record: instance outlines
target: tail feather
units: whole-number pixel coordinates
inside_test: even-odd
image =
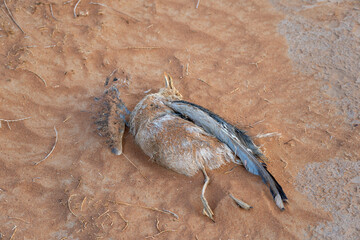
[[[254,143],[251,138],[247,135],[246,136],[246,132],[237,128],[233,126],[234,130],[234,131],[236,135],[242,143],[252,150],[253,154],[257,157],[263,161],[267,159],[266,158],[260,150]],[[266,166],[265,162],[262,164]]]
[[[278,191],[280,195],[282,200],[286,202],[288,201],[288,199],[280,184],[279,184],[270,172],[265,168],[270,176],[273,180]]]
[[[287,198],[281,186],[270,173],[266,168],[266,164],[258,161],[258,158],[263,159],[265,158],[261,152],[252,141],[250,137],[246,135],[244,131],[240,130],[233,126],[217,115],[206,109],[198,105],[184,101],[172,101],[172,102],[165,103],[177,113],[182,115],[186,118],[189,119],[222,142],[226,144],[240,159],[247,170],[251,173],[260,176],[264,182],[269,185],[271,193],[274,199],[276,204],[280,209],[284,209],[283,201],[287,201]]]

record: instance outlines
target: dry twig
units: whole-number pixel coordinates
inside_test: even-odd
[[[71,206],[71,199],[72,197],[78,195],[76,194],[72,194],[74,195],[70,195],[67,202],[68,208],[71,213],[76,217],[79,217],[72,211]]]
[[[15,225],[13,229],[14,230],[9,240],[12,240],[17,230],[17,226]]]
[[[22,68],[18,68],[24,71],[27,71],[34,74],[36,76],[44,83],[45,87],[47,87],[47,83],[46,82],[41,76],[34,72],[30,70]]]
[[[54,19],[58,21],[58,19],[54,16],[53,12],[52,3],[49,4],[51,15]]]
[[[58,133],[55,126],[54,125],[54,130],[56,135],[55,138],[55,142],[50,152],[41,160],[35,163],[34,165],[37,165],[46,160],[51,154],[54,150],[58,140]]]
[[[23,30],[15,20],[14,17],[13,17],[11,12],[8,7],[6,3],[6,0],[3,0],[5,7],[11,19],[15,24],[21,31],[24,35],[25,33]]]
[[[142,177],[148,181],[151,181],[144,175],[143,174],[139,168],[127,157],[124,153],[121,154],[137,169]]]
[[[167,212],[174,216],[176,219],[179,219],[179,216],[173,212],[169,211],[170,210],[163,209],[164,212]]]
[[[4,119],[0,119],[0,129],[1,127],[1,123],[2,121],[7,123],[8,128],[11,130],[10,124],[8,123],[13,122],[21,121],[24,120],[32,118],[30,117],[24,117],[26,118],[16,119],[10,120]]]
[[[236,198],[230,193],[229,195],[230,197],[231,198],[235,201],[237,205],[246,210],[248,210],[252,208],[253,207],[244,202]]]

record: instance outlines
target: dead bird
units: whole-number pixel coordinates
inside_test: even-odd
[[[205,197],[205,191],[210,179],[206,173],[206,169],[215,169],[229,162],[233,162],[239,164],[237,158],[239,158],[243,166],[250,172],[261,177],[264,182],[269,185],[271,193],[278,207],[283,211],[287,198],[282,188],[266,168],[266,164],[260,160],[265,158],[259,149],[245,133],[227,122],[223,119],[210,111],[198,105],[182,100],[182,96],[174,87],[172,79],[169,75],[165,74],[165,88],[160,89],[159,93],[149,94],[142,99],[136,106],[130,115],[128,124],[136,142],[150,159],[154,162],[178,173],[193,177],[200,169],[203,173],[205,178],[205,182],[202,189],[201,198],[204,208],[203,213],[207,215],[210,219],[214,220],[214,214],[209,205]]]

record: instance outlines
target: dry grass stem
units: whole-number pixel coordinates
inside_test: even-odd
[[[110,219],[111,223],[110,226],[113,226],[113,220],[112,222],[113,219],[110,214],[106,214],[106,216]]]
[[[64,124],[67,120],[68,121],[71,117],[71,116],[67,116],[63,121]]]
[[[80,211],[83,211],[83,208],[87,197],[85,196],[82,202],[80,207]]]
[[[107,220],[109,218],[109,219],[110,221],[110,226],[114,226],[113,225],[112,217],[108,214],[104,215],[107,217],[109,217],[103,220],[101,224],[102,229],[105,231],[104,224]]]
[[[248,125],[248,127],[252,128],[256,125],[260,123],[264,122],[265,119],[261,119],[263,120],[260,120],[252,124]]]
[[[142,177],[148,181],[150,180],[144,175],[143,174],[137,166],[123,153],[121,154],[137,169]]]
[[[109,201],[114,203],[116,203],[114,204],[129,206],[134,207],[141,208],[158,212],[171,215],[175,217],[177,219],[179,219],[178,215],[168,210],[162,210],[154,207],[150,207],[141,205],[135,204],[119,201]]]
[[[198,0],[196,5],[196,9],[198,9],[200,2],[200,0]]]
[[[29,224],[31,223],[27,221],[20,218],[14,217],[7,217],[10,219],[18,220],[23,222],[27,224]]]
[[[44,83],[45,87],[47,87],[47,83],[46,82],[41,76],[34,72],[30,70],[22,68],[18,68],[24,71],[27,71],[35,75],[36,76]]]
[[[160,228],[159,227],[159,223],[160,223],[158,219],[156,219],[156,227],[159,233],[160,232],[161,232]]]
[[[109,210],[106,210],[106,211],[98,216],[97,219],[101,218],[103,216],[109,212]]]
[[[54,16],[53,12],[52,3],[49,4],[51,15],[54,19],[58,21],[58,19]]]
[[[8,128],[11,130],[10,124],[8,123],[13,122],[21,121],[32,118],[30,117],[24,117],[26,118],[16,119],[11,120],[5,119],[0,119],[0,129],[1,127],[1,123],[2,121],[7,123]]]
[[[256,62],[250,63],[251,64],[256,66],[256,68],[258,68],[258,64],[262,62],[263,60],[264,62],[264,58]]]
[[[170,210],[163,209],[164,212],[167,212],[174,216],[176,219],[179,219],[179,216],[173,212],[169,211]]]
[[[174,232],[177,230],[162,230],[162,231],[156,234],[149,236],[145,237],[145,239],[149,238],[153,238],[153,239],[158,236],[164,233],[169,232]]]
[[[189,63],[187,63],[186,66],[186,73],[185,73],[187,77],[189,74]]]
[[[125,225],[121,231],[122,232],[126,230],[129,224],[129,221],[128,221],[123,217],[121,213],[117,211],[113,211],[114,213],[118,213],[120,217],[125,223]]]
[[[74,7],[73,11],[75,19],[77,17],[76,10],[77,7],[81,1],[82,0],[78,0]]]
[[[287,162],[281,158],[280,157],[280,161],[284,163],[285,164],[284,169],[288,166],[288,162]]]
[[[159,232],[155,234],[150,236],[145,237],[145,239],[150,238],[155,238],[155,237],[160,235],[161,234],[165,233],[166,232],[174,232],[177,230],[160,230],[159,226],[159,222],[160,223],[158,219],[156,219],[156,228],[158,231]]]
[[[69,196],[67,203],[69,211],[76,217],[79,217],[72,211],[71,204],[71,199],[72,197],[77,195],[78,194],[73,194]]]
[[[229,93],[230,94],[231,94],[239,90],[241,88],[238,87],[236,88]]]
[[[82,182],[81,177],[78,181],[78,183],[75,189],[75,190],[79,188],[81,184],[81,180]]]
[[[235,201],[237,205],[246,210],[248,210],[252,208],[253,207],[244,202],[236,198],[230,193],[229,195],[230,197],[231,198]]]
[[[118,68],[116,68],[116,70],[115,68],[109,76],[108,75],[109,78],[113,75],[118,71]]]
[[[50,152],[41,160],[35,163],[34,165],[37,165],[44,161],[51,155],[54,150],[58,140],[58,133],[55,126],[54,125],[55,137],[55,142]]]
[[[16,225],[13,229],[13,232],[9,240],[12,240],[17,230],[17,226]]]
[[[24,35],[25,33],[23,30],[15,20],[14,17],[13,17],[11,12],[8,7],[6,3],[6,0],[3,0],[4,4],[9,16],[10,16],[11,19],[15,24],[21,31]]]
[[[273,137],[278,136],[276,137],[281,137],[281,133],[273,132],[271,133],[262,134],[258,134],[253,138],[260,138]]]
[[[125,13],[111,7],[101,3],[91,2],[89,4],[97,5],[109,8],[118,13],[121,15],[122,15],[130,19],[135,22],[139,22],[141,21]]]
[[[239,166],[240,165],[236,165],[229,170],[225,172],[224,173],[224,174],[228,174],[234,170],[235,168]]]
[[[198,80],[206,84],[206,85],[211,86],[210,84],[203,80],[199,78],[196,79]]]

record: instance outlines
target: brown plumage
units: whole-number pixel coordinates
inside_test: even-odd
[[[140,101],[132,112],[130,118],[130,131],[135,137],[136,142],[151,159],[158,164],[177,172],[188,176],[192,176],[200,170],[205,168],[214,169],[219,167],[227,162],[234,161],[235,157],[231,150],[224,144],[218,141],[216,138],[205,132],[205,130],[191,122],[180,117],[170,108],[165,105],[166,102],[180,100],[181,96],[173,86],[169,79],[167,88],[163,88],[157,93],[148,95]]]
[[[122,155],[122,142],[123,136],[125,129],[125,114],[129,113],[125,106],[119,97],[119,93],[117,87],[112,87],[109,89],[107,89],[101,97],[96,99],[98,103],[99,110],[98,110],[95,123],[97,127],[99,135],[106,137],[108,145],[110,146],[112,152],[117,155]]]
[[[261,176],[264,182],[268,184],[271,192],[278,207],[283,210],[283,201],[287,201],[287,198],[281,187],[270,173],[266,169],[266,164],[257,160],[265,158],[249,137],[243,132],[208,110],[198,105],[181,100],[182,96],[174,87],[171,77],[165,73],[165,79],[166,87],[161,89],[158,93],[147,95],[139,102],[131,113],[129,123],[130,131],[134,136],[136,142],[146,154],[150,157],[151,161],[181,174],[192,176],[201,170],[205,177],[205,182],[202,190],[201,199],[204,206],[203,212],[210,218],[214,220],[212,211],[205,197],[205,191],[210,179],[206,173],[206,169],[215,169],[229,162],[240,163],[236,160],[239,156],[242,165],[251,173]],[[126,109],[119,98],[117,98],[121,103],[116,105],[122,109],[119,119],[125,119]]]

